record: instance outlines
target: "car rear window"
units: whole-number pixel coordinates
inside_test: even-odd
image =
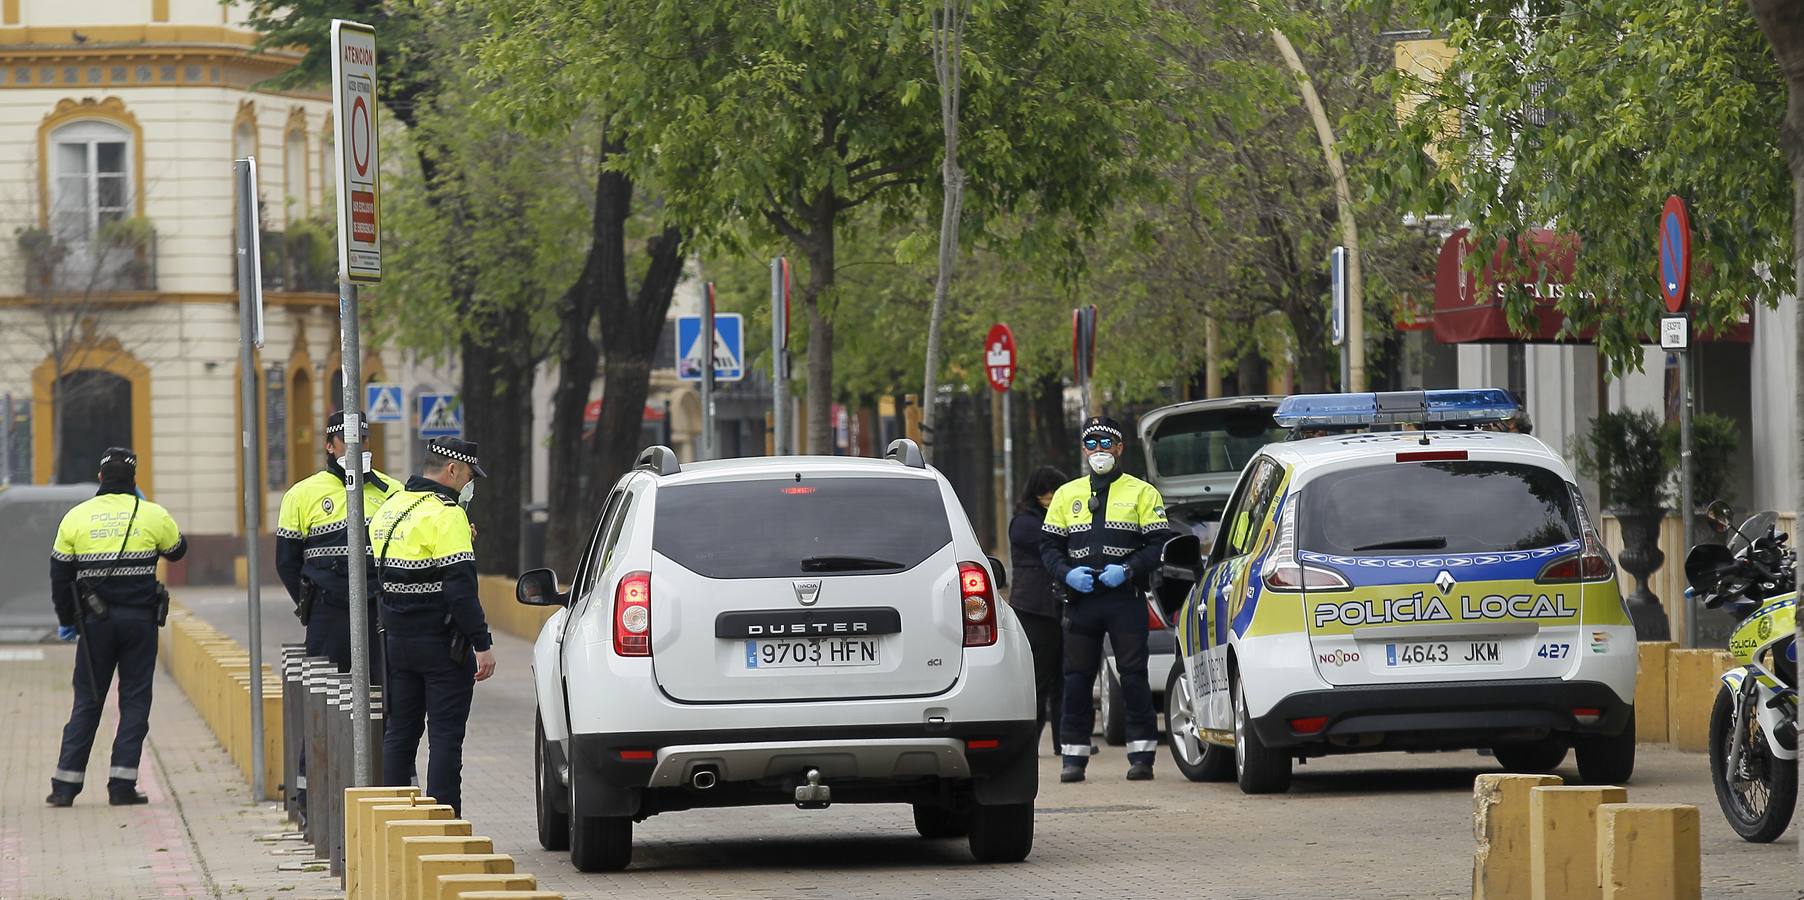
[[[950,524],[937,482],[923,478],[877,477],[806,477],[669,486],[657,491],[653,550],[698,574],[711,578],[756,578],[891,573],[914,567],[951,542]]]
[[[1172,415],[1159,422],[1151,436],[1153,463],[1160,477],[1229,473],[1238,473],[1253,456],[1267,444],[1284,439],[1285,433],[1274,424],[1271,407],[1204,410]]]
[[[1580,529],[1569,485],[1555,472],[1534,465],[1491,461],[1437,461],[1378,465],[1329,473],[1310,481],[1303,490],[1298,527],[1302,549],[1339,555],[1383,556],[1489,552],[1543,548],[1578,539]]]

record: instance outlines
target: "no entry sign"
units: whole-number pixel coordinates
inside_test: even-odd
[[[337,225],[341,277],[358,282],[377,282],[381,278],[379,173],[376,54],[375,33],[368,25],[334,19],[331,28],[334,130],[337,153]]]
[[[1687,207],[1684,201],[1676,195],[1669,195],[1661,213],[1659,233],[1660,289],[1667,309],[1674,314],[1681,311],[1687,299],[1690,269],[1691,239]]]
[[[1010,389],[1015,373],[1015,345],[1011,329],[1006,324],[997,323],[990,329],[984,344],[984,369],[990,385],[996,392],[1005,392]]]

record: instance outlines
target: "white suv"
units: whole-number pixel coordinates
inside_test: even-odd
[[[545,849],[567,849],[580,871],[618,870],[630,862],[632,823],[659,813],[696,808],[790,803],[807,810],[835,802],[912,803],[917,830],[927,838],[967,836],[980,861],[1019,861],[1031,851],[1037,778],[1033,678],[1029,645],[1008,606],[996,600],[1004,570],[984,553],[950,486],[909,441],[896,441],[884,460],[825,457],[743,458],[681,466],[668,448],[654,447],[614,486],[568,593],[549,569],[534,570],[518,580],[520,603],[563,606],[547,621],[533,649],[538,718],[535,756],[539,837]]]

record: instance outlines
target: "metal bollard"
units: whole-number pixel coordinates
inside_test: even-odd
[[[331,814],[334,820],[330,832],[329,872],[342,880],[344,876],[344,789],[355,784],[352,745],[353,727],[353,693],[351,676],[345,674],[340,681],[340,689],[334,711],[332,729],[335,734],[334,745],[337,750],[334,761],[335,783]]]
[[[306,689],[304,704],[304,727],[308,774],[303,784],[307,792],[305,807],[305,831],[308,841],[316,848],[315,858],[320,858],[319,848],[321,844],[323,796],[326,792],[324,771],[328,753],[325,730],[327,701],[330,684],[329,674],[336,670],[329,661],[309,657],[304,660],[304,682]]]
[[[385,718],[385,702],[383,685],[371,685],[370,719],[365,726],[370,729],[371,765],[371,777],[373,785],[384,785],[382,766],[382,752]]]
[[[304,656],[304,644],[283,644],[281,657],[283,729],[283,775],[282,796],[284,812],[291,823],[299,821],[299,764],[305,739],[304,726],[302,667],[301,662]]]

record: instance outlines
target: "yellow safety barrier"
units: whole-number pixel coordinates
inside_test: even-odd
[[[437,884],[439,879],[447,875],[468,874],[482,874],[486,875],[515,874],[515,863],[510,855],[496,853],[475,853],[471,854],[430,854],[422,856],[415,863],[414,883],[422,885]],[[392,897],[388,900],[411,900],[411,898]]]
[[[397,896],[411,900],[432,900],[436,895],[436,881],[423,881],[418,861],[423,856],[489,854],[495,853],[490,838],[477,836],[412,836],[402,838],[399,859],[400,882],[398,895],[391,889],[390,898]]]
[[[1679,646],[1671,641],[1653,642],[1639,643],[1638,673],[1634,700],[1638,741],[1645,743],[1664,742],[1668,739],[1668,721],[1669,699],[1667,692],[1668,654]]]
[[[1698,807],[1684,804],[1647,804],[1624,803],[1600,805],[1597,809],[1597,873],[1603,900],[1698,900],[1701,896],[1700,815]]]
[[[528,641],[536,640],[543,624],[559,608],[527,606],[517,602],[515,588],[516,580],[499,576],[478,576],[479,598],[491,630],[509,634]]]
[[[1473,873],[1473,900],[1516,900],[1530,894],[1530,792],[1532,788],[1562,785],[1561,777],[1549,775],[1483,774],[1476,778],[1474,788],[1474,828],[1477,841]]]
[[[384,850],[379,863],[381,892],[380,896],[396,900],[407,896],[404,885],[409,861],[405,855],[407,838],[427,836],[473,837],[473,829],[469,821],[458,819],[424,819],[420,820],[392,820],[384,824],[382,842]]]
[[[503,891],[488,891],[466,892],[459,896],[464,900],[563,900],[563,895],[558,892],[533,890],[505,890]]]
[[[1627,802],[1627,792],[1624,788],[1604,786],[1543,786],[1530,789],[1530,897],[1534,900],[1596,900],[1602,896],[1597,881],[1597,810],[1602,804]]]
[[[1674,649],[1667,655],[1667,695],[1669,706],[1669,739],[1674,749],[1692,752],[1708,751],[1708,724],[1721,674],[1733,665],[1733,658],[1721,651],[1700,649],[1696,650]]]
[[[364,837],[370,821],[369,811],[378,806],[395,806],[398,800],[410,801],[419,796],[419,788],[414,786],[396,787],[376,786],[372,787],[353,787],[345,789],[344,864],[346,895],[350,900],[365,897],[369,886],[364,883],[368,870],[361,851],[364,845]]]
[[[162,662],[249,784],[253,772],[256,749],[252,745],[250,723],[251,675],[248,656],[241,645],[191,613],[180,602],[172,602],[167,627],[161,630],[159,652]],[[264,709],[264,782],[261,796],[274,797],[284,780],[281,702],[282,690],[280,678],[266,663],[261,671]]]
[[[534,891],[537,886],[536,878],[529,874],[515,873],[511,874],[451,874],[438,876],[436,893],[429,900],[457,900],[474,892]]]

